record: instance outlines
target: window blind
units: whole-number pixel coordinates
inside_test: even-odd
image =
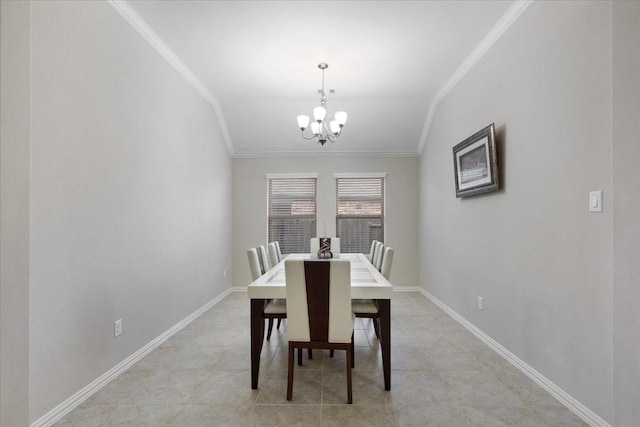
[[[310,249],[310,239],[316,236],[317,178],[295,177],[297,178],[268,178],[268,242],[279,241],[282,254],[297,253],[308,253]]]
[[[385,179],[380,177],[368,178],[343,178],[337,177],[336,182],[336,235],[340,238],[341,252],[348,253],[369,253],[371,242],[375,240],[384,242],[384,189]]]

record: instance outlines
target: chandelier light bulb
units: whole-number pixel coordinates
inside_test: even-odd
[[[335,120],[340,127],[344,126],[346,124],[347,118],[347,113],[343,111],[341,111],[335,113]]]
[[[335,135],[338,135],[341,127],[336,120],[330,122],[330,128],[331,132]]]
[[[320,125],[318,122],[314,122],[312,123],[311,124],[311,129],[313,134],[315,135],[319,135],[320,133]]]
[[[326,110],[324,107],[320,106],[315,108],[314,108],[313,112],[316,122],[320,123],[325,119],[326,115]]]
[[[308,127],[310,118],[306,115],[301,115],[297,116],[297,121],[300,128],[303,131]]]

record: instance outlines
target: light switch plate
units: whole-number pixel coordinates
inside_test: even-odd
[[[590,212],[601,212],[603,211],[602,204],[602,191],[600,190],[598,191],[593,191],[589,193],[589,208]]]
[[[114,322],[114,338],[117,337],[122,334],[122,319],[119,319]]]

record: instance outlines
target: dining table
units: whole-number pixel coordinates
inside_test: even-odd
[[[349,259],[351,267],[351,299],[371,299],[377,301],[380,320],[380,339],[383,367],[384,386],[386,391],[391,389],[391,306],[390,302],[393,292],[393,288],[391,284],[372,264],[364,254],[356,253],[344,253],[340,255],[340,259]],[[248,286],[248,296],[250,300],[251,358],[251,386],[253,390],[258,388],[260,357],[264,339],[265,322],[264,309],[267,301],[274,299],[286,299],[285,259],[312,259],[311,254],[306,254],[289,254],[285,258]]]

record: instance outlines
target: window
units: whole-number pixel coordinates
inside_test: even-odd
[[[341,252],[350,253],[369,253],[372,240],[384,241],[384,191],[386,174],[335,174],[336,182],[336,236],[340,238]]]
[[[268,242],[278,241],[283,254],[296,253],[308,253],[310,249],[310,239],[316,236],[316,222],[317,174],[268,174]]]

